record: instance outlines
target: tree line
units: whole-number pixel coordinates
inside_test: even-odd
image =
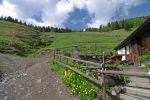
[[[86,28],[85,31],[90,32],[107,32],[120,29],[125,29],[126,31],[130,31],[132,28],[137,27],[143,23],[149,16],[141,16],[143,17],[138,17],[129,19],[123,20],[118,21],[110,22],[105,26],[104,25],[100,25],[99,28]],[[67,28],[60,28],[49,26],[37,26],[30,24],[26,24],[28,23],[19,20],[15,18],[9,17],[11,16],[5,17],[1,16],[0,19],[1,20],[3,20],[11,22],[16,23],[27,26],[34,28],[34,29],[39,31],[42,32],[57,32],[61,33],[66,32],[72,32],[72,30]]]
[[[72,32],[72,30],[67,28],[60,28],[49,26],[38,26],[30,24],[26,24],[28,23],[22,21],[15,18],[9,17],[11,16],[5,17],[1,16],[0,19],[1,20],[7,21],[11,22],[16,23],[30,27],[41,32],[57,32],[61,33],[66,32]]]
[[[126,31],[130,31],[132,28],[137,27],[143,23],[149,16],[141,16],[143,17],[138,17],[124,20],[116,21],[108,23],[106,26],[102,25],[101,24],[99,28],[87,28],[86,31],[95,32],[107,32],[120,29],[125,29]]]

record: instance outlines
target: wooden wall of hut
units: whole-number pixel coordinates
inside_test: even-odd
[[[139,56],[140,56],[139,52],[139,48],[138,41],[136,40],[132,42],[131,45],[131,54],[132,60],[135,66],[136,66],[140,65],[140,61]]]
[[[149,52],[147,53],[150,53],[150,33],[149,31],[146,37],[146,39],[147,47]]]

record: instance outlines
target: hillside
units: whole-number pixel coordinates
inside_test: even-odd
[[[110,51],[112,51],[117,44],[118,44],[136,29],[147,17],[137,17],[139,18],[135,18],[124,20],[126,22],[130,22],[128,23],[133,24],[134,27],[127,31],[128,30],[122,29],[117,29],[115,28],[110,30],[106,32],[61,32],[63,33],[55,32],[41,32],[33,26],[31,25],[26,25],[14,22],[10,22],[9,20],[0,20],[0,53],[16,54],[19,55],[23,56],[27,56],[34,53],[43,51],[43,50],[60,48],[73,45],[79,45],[84,46],[85,49],[89,49],[93,48],[100,49],[106,49]],[[112,28],[113,26],[116,22],[113,22],[108,24],[110,25],[103,28]],[[124,22],[123,21],[119,21],[116,23],[120,24]],[[39,29],[43,30],[44,26]]]
[[[27,53],[32,52],[31,50],[36,46],[38,45],[40,40],[39,39],[39,33],[34,30],[31,29],[25,26],[9,22],[5,21],[0,21],[0,52],[3,53],[8,53],[12,54],[16,53],[14,54],[25,55]]]
[[[27,26],[14,23],[6,21],[0,21],[0,52],[3,53],[15,54],[23,56],[27,56],[34,53],[40,49],[42,48],[42,50],[49,49],[54,49],[68,46],[75,45],[83,45],[87,48],[86,49],[90,48],[94,48],[93,45],[94,47],[93,43],[96,43],[96,47],[99,48],[103,48],[111,50],[113,50],[114,47],[132,32],[133,31],[126,31],[122,29],[120,30],[115,30],[111,32],[79,32],[63,33],[49,32],[45,32],[41,33]]]
[[[46,40],[42,38],[45,38],[45,35],[42,35],[37,31],[27,26],[21,25],[19,24],[6,21],[1,21],[0,19],[0,53],[4,53],[15,54],[23,56],[27,56],[27,55],[32,53],[36,51],[38,49],[45,46],[46,44],[50,44],[51,43],[50,39],[49,41],[44,41]],[[48,42],[50,43],[47,43]]]
[[[105,49],[103,50],[113,51],[114,47],[117,45],[130,34],[135,30],[135,29],[135,28],[131,30],[133,31],[126,31],[122,29],[119,30],[115,30],[111,32],[80,32],[64,33],[49,33],[47,32],[43,34],[51,34],[52,37],[54,37],[54,42],[53,40],[52,44],[42,50],[52,49],[51,50],[58,48],[61,48],[69,46],[78,45],[81,47],[79,48],[86,49],[86,50],[89,49],[95,49],[100,50]],[[82,52],[82,54],[84,53],[92,54],[90,53],[95,54],[99,52],[100,51],[94,52],[93,51],[87,52],[86,53],[84,49],[84,52]]]

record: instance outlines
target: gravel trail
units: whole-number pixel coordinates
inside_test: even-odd
[[[48,59],[40,58],[23,58],[13,57],[3,56],[5,57],[0,57],[0,70],[2,71],[3,75],[2,81],[0,83],[0,100],[77,100],[77,98],[72,95],[70,90],[65,86],[61,80],[55,73],[50,70],[48,63]]]

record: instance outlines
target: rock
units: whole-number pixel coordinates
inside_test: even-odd
[[[24,90],[24,88],[20,88],[20,90]]]
[[[3,93],[7,95],[8,93],[8,91],[6,91]]]
[[[150,62],[149,62],[147,64],[150,68]]]
[[[26,96],[28,99],[31,95],[31,93],[27,93]]]
[[[26,75],[27,77],[27,73],[23,73],[24,78]]]
[[[14,93],[17,93],[16,89],[15,91],[14,89]]]
[[[142,63],[141,66],[142,67],[144,68],[145,66],[146,65]]]
[[[19,84],[18,87],[21,88],[21,84]]]
[[[124,88],[121,86],[116,86],[111,89],[111,93],[113,96],[117,96],[117,94],[119,94]]]
[[[62,94],[61,90],[59,93]]]
[[[9,98],[6,96],[3,98],[6,100]]]
[[[42,93],[42,91],[38,91],[38,94]]]
[[[41,79],[39,79],[38,78],[37,83],[41,83]]]
[[[27,84],[28,86],[32,86],[32,82],[28,82]]]
[[[16,81],[16,79],[14,78],[11,79],[14,81]]]

